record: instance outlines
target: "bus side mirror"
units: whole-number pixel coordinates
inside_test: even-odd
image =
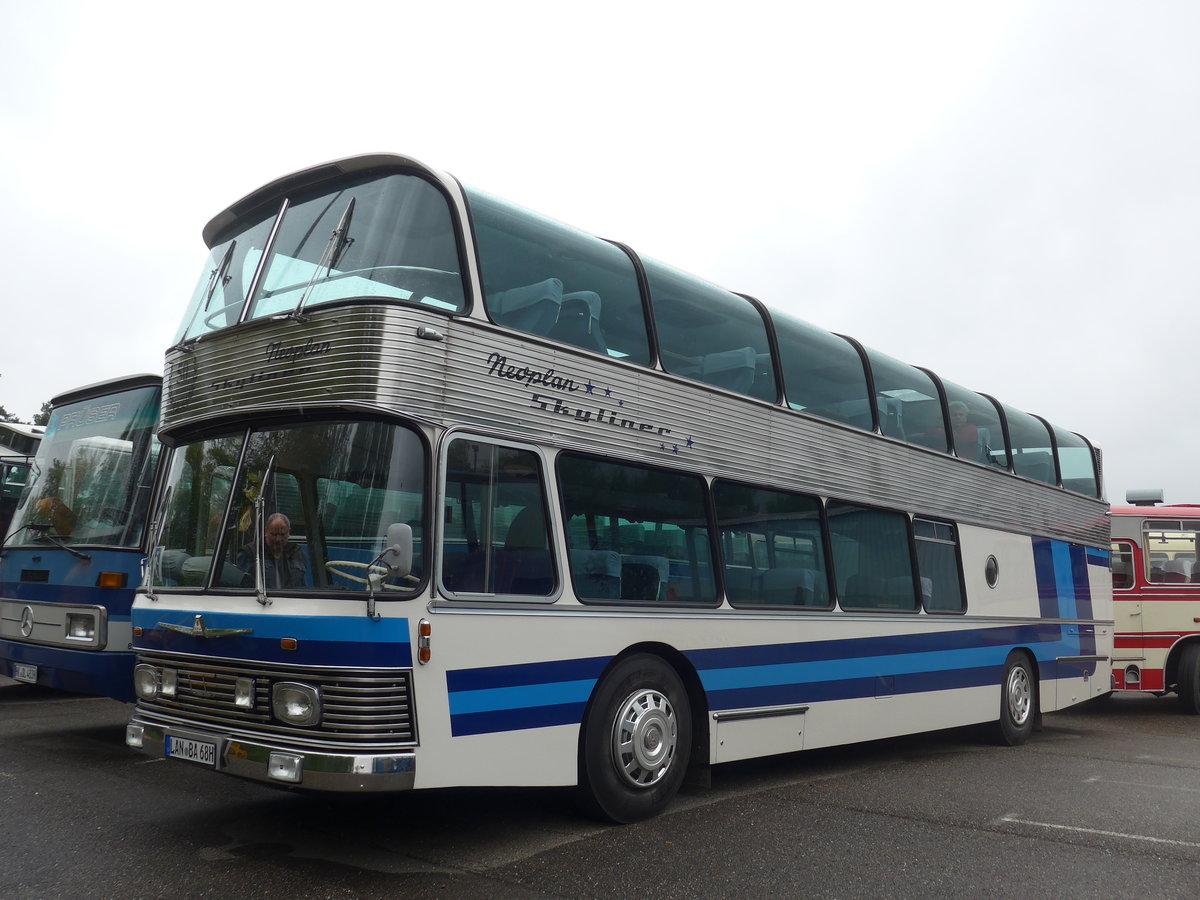
[[[404,578],[410,574],[412,568],[413,550],[413,535],[411,526],[404,523],[394,523],[388,526],[386,539],[387,547],[379,557],[379,561],[388,568],[391,577]]]

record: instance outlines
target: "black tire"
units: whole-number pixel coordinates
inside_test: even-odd
[[[675,795],[685,777],[690,758],[692,731],[689,697],[677,672],[661,658],[650,654],[636,654],[620,661],[603,679],[594,693],[581,729],[579,755],[579,800],[588,813],[619,825],[642,820],[660,813]]]
[[[1200,643],[1191,643],[1183,647],[1178,667],[1177,680],[1177,690],[1183,712],[1194,715],[1200,714]]]
[[[1014,651],[1008,655],[1001,684],[999,717],[994,726],[994,736],[1001,745],[1016,746],[1025,743],[1032,733],[1037,715],[1037,683],[1030,660],[1024,653]]]

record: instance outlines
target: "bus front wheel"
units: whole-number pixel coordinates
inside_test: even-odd
[[[1000,714],[993,731],[998,742],[1004,745],[1015,746],[1025,743],[1033,730],[1036,714],[1036,682],[1029,659],[1025,654],[1014,650],[1007,658],[1001,685]]]
[[[683,781],[688,766],[692,739],[690,709],[687,693],[676,671],[661,658],[648,654],[637,654],[620,661],[604,678],[597,689],[581,729],[579,757],[579,792],[582,805],[595,816],[619,824],[634,822],[656,815],[668,805]]]
[[[1177,690],[1183,712],[1190,714],[1200,714],[1200,643],[1192,643],[1183,647],[1179,663],[1177,681]]]

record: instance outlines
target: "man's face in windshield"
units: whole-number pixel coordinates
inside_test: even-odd
[[[283,516],[276,514],[269,519],[266,530],[266,547],[268,555],[274,558],[278,558],[282,555],[290,537],[290,527],[288,521]]]

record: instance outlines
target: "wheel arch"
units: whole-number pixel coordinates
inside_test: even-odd
[[[1011,648],[1005,659],[1005,664],[1015,653],[1024,656],[1030,667],[1030,673],[1033,679],[1035,688],[1032,692],[1033,710],[1033,721],[1035,730],[1040,730],[1042,725],[1042,711],[1041,692],[1043,684],[1042,668],[1035,652],[1031,647],[1019,645]]]
[[[1172,645],[1168,652],[1164,665],[1164,690],[1169,691],[1178,688],[1179,676],[1179,665],[1184,652],[1188,646],[1200,644],[1200,635],[1190,635],[1181,638]]]
[[[691,769],[701,766],[707,767],[710,762],[709,729],[709,719],[706,695],[695,667],[680,650],[665,643],[648,641],[630,645],[614,656],[596,680],[582,714],[581,722],[586,721],[594,703],[598,689],[610,672],[623,660],[631,656],[644,653],[658,657],[672,667],[681,680],[687,695],[692,724]],[[581,728],[579,754],[583,753],[583,733]]]

